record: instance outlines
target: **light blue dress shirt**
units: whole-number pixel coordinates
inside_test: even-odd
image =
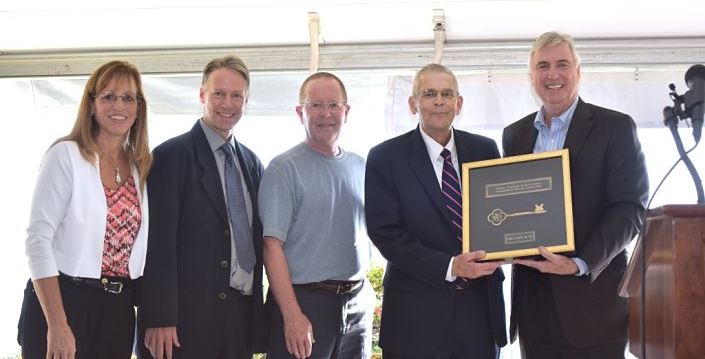
[[[559,150],[563,148],[566,136],[579,99],[577,97],[565,112],[556,117],[551,118],[551,126],[547,126],[544,120],[545,112],[543,105],[537,113],[534,122],[534,127],[538,130],[538,134],[533,151],[535,153]],[[577,276],[581,276],[588,273],[589,269],[585,261],[577,257],[570,258],[575,262],[579,269]]]

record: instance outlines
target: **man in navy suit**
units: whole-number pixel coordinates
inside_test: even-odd
[[[500,347],[506,344],[504,305],[501,284],[503,277],[499,262],[478,262],[486,253],[478,251],[461,254],[461,217],[459,168],[461,163],[500,157],[495,142],[488,138],[453,129],[452,122],[462,108],[463,98],[459,95],[457,81],[453,73],[443,65],[431,64],[422,68],[414,77],[413,92],[408,101],[412,113],[419,117],[419,126],[414,130],[379,144],[368,153],[365,186],[366,217],[369,236],[388,262],[384,280],[384,296],[380,340],[384,358],[498,358]]]
[[[618,296],[618,287],[626,267],[627,258],[625,248],[639,228],[648,194],[648,181],[645,164],[634,122],[628,115],[586,103],[578,97],[580,74],[580,60],[569,35],[548,31],[535,41],[530,57],[531,85],[543,104],[539,110],[505,128],[503,135],[504,156],[509,156],[568,148],[570,156],[575,252],[563,255],[551,253],[539,247],[543,259],[516,259],[513,271],[512,312],[510,330],[512,341],[519,335],[523,357],[527,359],[569,358],[574,359],[600,359],[623,358],[627,339],[627,300]]]
[[[262,226],[258,216],[257,195],[263,168],[256,155],[236,140],[232,130],[242,116],[248,96],[249,72],[243,61],[233,55],[211,60],[204,70],[200,92],[203,114],[190,131],[167,141],[154,149],[154,164],[148,180],[151,219],[145,272],[141,282],[138,318],[138,357],[145,358],[251,359],[253,351],[263,351],[265,323],[262,293]]]

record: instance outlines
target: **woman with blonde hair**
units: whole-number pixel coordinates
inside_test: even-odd
[[[148,145],[146,104],[139,72],[134,65],[123,61],[111,61],[98,68],[88,79],[71,134],[57,140],[49,149],[43,159],[33,196],[26,245],[31,277],[25,292],[19,326],[18,338],[24,359],[40,358],[130,358],[134,339],[136,280],[142,275],[146,254],[148,226],[148,207],[145,183],[152,161]]]

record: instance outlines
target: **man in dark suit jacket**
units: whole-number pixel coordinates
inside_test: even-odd
[[[365,187],[366,218],[369,236],[388,262],[384,280],[384,294],[380,341],[385,359],[404,358],[498,358],[500,347],[506,344],[504,305],[501,285],[503,275],[498,262],[478,262],[486,253],[479,251],[461,254],[461,211],[446,199],[450,187],[442,182],[457,182],[460,163],[495,158],[499,156],[496,144],[488,138],[452,129],[452,122],[461,109],[463,99],[458,93],[457,80],[450,70],[440,65],[432,64],[424,67],[416,74],[409,104],[413,114],[419,114],[419,128],[375,146],[368,154]]]
[[[570,156],[575,253],[553,254],[540,247],[541,259],[517,259],[513,271],[512,311],[510,333],[513,341],[518,333],[524,358],[530,359],[571,358],[624,358],[627,330],[627,299],[618,297],[618,287],[627,263],[625,247],[638,231],[648,196],[648,182],[644,159],[637,136],[635,122],[627,115],[583,102],[577,95],[580,73],[580,61],[569,35],[550,32],[542,35],[535,42],[530,59],[530,71],[533,88],[542,101],[542,109],[505,128],[503,135],[504,156],[509,156],[567,148]]]
[[[138,321],[139,339],[138,352],[139,358],[197,358],[210,359],[251,358],[253,351],[262,351],[264,344],[264,316],[262,292],[262,227],[257,212],[257,194],[263,167],[255,154],[235,140],[232,130],[242,115],[249,86],[249,73],[244,63],[238,57],[228,56],[211,61],[204,70],[200,96],[203,107],[203,116],[189,132],[166,141],[154,150],[154,164],[148,180],[151,219],[145,272],[141,282]],[[228,203],[231,193],[240,195],[242,206],[240,222],[236,220],[234,206]],[[247,237],[242,248],[235,237],[243,233],[243,227]],[[229,185],[228,173],[232,173],[231,180],[240,174],[237,185]],[[237,171],[233,175],[232,166],[236,166]]]

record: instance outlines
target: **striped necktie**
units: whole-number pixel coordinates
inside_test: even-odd
[[[453,229],[458,241],[459,249],[462,242],[462,203],[461,188],[458,176],[452,163],[451,154],[448,149],[443,149],[441,155],[444,159],[442,177],[442,190],[445,206],[449,213]]]
[[[460,183],[456,172],[453,166],[450,151],[444,148],[440,155],[444,158],[442,177],[442,191],[445,205],[451,219],[451,224],[457,239],[457,253],[460,253],[462,246],[462,200]],[[449,285],[454,289],[465,289],[469,284],[467,278],[459,277]]]

